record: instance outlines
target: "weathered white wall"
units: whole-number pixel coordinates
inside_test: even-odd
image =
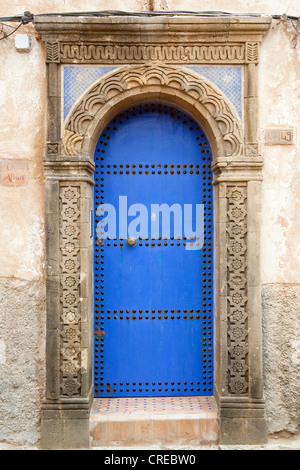
[[[0,186],[0,338],[1,342],[0,365],[0,441],[23,443],[35,443],[39,438],[40,409],[44,383],[45,329],[44,231],[44,199],[42,159],[45,141],[46,103],[46,88],[42,45],[33,40],[32,50],[28,53],[20,53],[15,50],[13,36],[0,41],[0,104],[1,114],[0,123],[1,159],[28,159],[29,177],[27,187],[10,187]],[[0,15],[13,14],[21,11],[17,5],[7,2]],[[31,26],[29,30],[34,39],[33,30]]]
[[[300,177],[300,116],[299,112],[300,100],[300,35],[295,48],[295,36],[293,28],[287,24],[274,21],[273,27],[263,44],[260,69],[260,126],[262,140],[264,129],[275,126],[293,127],[295,132],[295,144],[291,146],[264,146],[263,216],[262,225],[262,299],[264,320],[265,386],[270,432],[288,431],[295,432],[300,424],[299,394],[300,380],[299,374],[300,356],[299,330],[300,324],[300,247],[299,243],[300,225],[299,213],[300,191],[299,181]]]
[[[193,0],[153,0],[155,10],[159,11],[166,8],[170,11],[218,11],[240,13],[281,14],[285,13],[291,15],[299,15],[299,5],[297,0]],[[28,2],[24,2],[17,0],[11,2],[4,0],[1,6],[1,16],[24,13],[22,11],[29,10],[35,14],[41,13],[66,12],[79,11],[83,12],[90,11],[113,10],[126,11],[136,11],[149,10],[149,0],[44,0],[33,0]]]
[[[45,333],[44,224],[44,200],[42,160],[45,146],[46,126],[46,92],[44,50],[42,42],[36,39],[34,28],[30,26],[20,28],[19,32],[29,32],[32,40],[32,49],[28,54],[15,51],[13,36],[0,42],[0,114],[1,158],[26,158],[29,163],[29,182],[26,188],[0,187],[0,441],[35,443],[39,437],[39,415],[44,382]],[[276,146],[262,146],[265,163],[264,169],[261,259],[264,341],[265,385],[270,432],[295,431],[300,422],[299,399],[300,379],[299,375],[300,349],[298,334],[300,324],[300,258],[299,237],[300,229],[299,204],[300,192],[298,183],[300,175],[299,135],[300,125],[300,36],[297,48],[293,42],[295,35],[291,25],[275,21],[263,44],[259,69],[260,121],[260,135],[263,143],[264,130],[275,125],[295,127],[295,145],[290,147]],[[283,14],[300,15],[299,0],[232,0],[197,1],[155,0],[155,10],[207,11],[215,10],[239,13]],[[149,9],[147,0],[134,1],[58,0],[33,0],[29,2],[2,0],[0,16],[19,14],[29,9],[34,14],[47,13],[107,10],[138,11]]]

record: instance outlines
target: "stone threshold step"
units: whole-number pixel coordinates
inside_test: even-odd
[[[218,442],[218,412],[215,400],[211,397],[140,397],[138,398],[103,398],[95,399],[91,410],[90,423],[93,446],[129,445],[153,445],[158,444],[195,445]]]

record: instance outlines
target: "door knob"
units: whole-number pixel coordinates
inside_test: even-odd
[[[128,237],[126,242],[128,246],[132,247],[136,245],[136,239],[133,237]]]

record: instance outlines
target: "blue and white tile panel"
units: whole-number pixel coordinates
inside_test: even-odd
[[[63,73],[63,115],[65,120],[73,105],[81,95],[85,92],[87,88],[104,75],[117,67],[85,65],[64,66]],[[229,99],[233,104],[242,120],[242,66],[208,66],[190,66],[189,68],[207,78],[217,86]]]

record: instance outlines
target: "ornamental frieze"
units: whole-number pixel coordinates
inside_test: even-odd
[[[84,63],[109,64],[142,63],[151,61],[156,62],[163,62],[167,64],[175,63],[180,64],[190,63],[199,64],[235,64],[258,63],[259,55],[259,44],[256,42],[221,44],[216,43],[212,44],[201,44],[181,45],[169,43],[165,44],[100,44],[96,42],[46,42],[46,61],[57,63]]]

